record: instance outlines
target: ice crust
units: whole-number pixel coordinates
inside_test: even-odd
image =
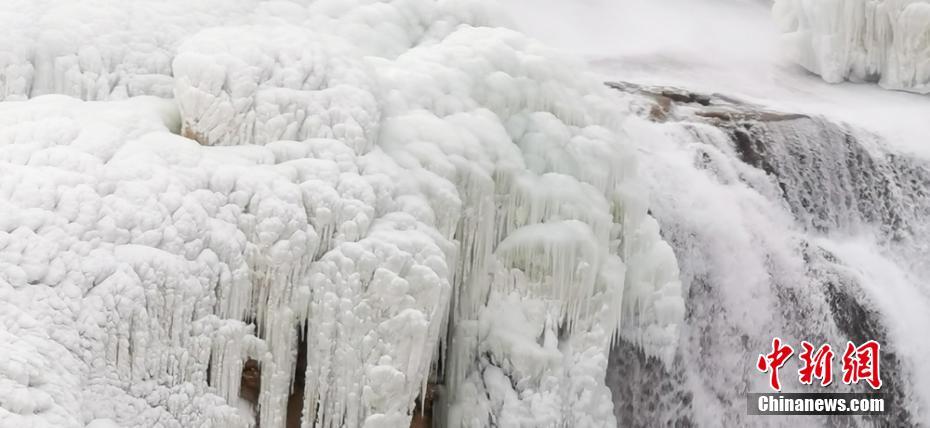
[[[500,21],[492,7],[474,1],[184,1],[13,1],[0,5],[0,59],[0,307],[0,426],[231,426],[279,426],[284,425],[302,337],[307,344],[302,426],[408,426],[415,403],[430,381],[442,384],[438,415],[448,426],[608,426],[616,424],[604,379],[610,342],[617,333],[665,362],[672,357],[684,311],[675,258],[646,209],[646,196],[636,178],[635,145],[624,136],[611,93],[573,61],[515,32],[490,25]],[[242,368],[248,358],[260,362],[262,378],[257,410],[238,398]]]
[[[883,88],[930,94],[930,1],[924,0],[776,0],[773,9],[774,16],[783,33],[783,41],[788,55],[809,71],[818,74],[826,81],[835,83],[847,80],[856,82],[877,81]]]

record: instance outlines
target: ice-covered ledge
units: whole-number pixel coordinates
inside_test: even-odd
[[[886,89],[900,90],[926,94],[930,93],[930,3],[926,0],[776,0],[773,9],[774,17],[784,34],[783,43],[788,55],[805,68],[833,84],[847,80],[855,82],[876,82]]]
[[[575,62],[513,31],[495,27],[483,2],[467,0],[349,1],[166,0],[113,1],[0,1],[0,60],[0,356],[0,426],[167,426],[281,427],[302,419],[303,426],[408,427],[419,397],[441,384],[436,407],[449,426],[615,426],[610,391],[604,384],[608,350],[616,335],[664,361],[672,355],[684,311],[676,259],[647,211],[647,196],[638,180],[636,143],[625,135],[614,94]]]

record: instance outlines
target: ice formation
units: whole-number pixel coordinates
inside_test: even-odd
[[[926,0],[776,0],[773,9],[775,18],[784,33],[783,40],[789,55],[805,68],[821,76],[824,80],[834,83],[846,80],[878,82],[884,88],[930,94],[930,3]]]
[[[672,358],[684,312],[675,258],[646,209],[646,197],[636,178],[635,150],[623,133],[610,91],[568,59],[512,31],[493,27],[493,9],[475,1],[190,1],[81,2],[21,0],[0,5],[0,95],[0,331],[0,426],[284,426],[297,377],[302,378],[302,426],[408,426],[416,401],[430,381],[442,384],[440,415],[450,425],[614,426],[611,395],[604,382],[609,347],[616,334],[665,362]],[[256,409],[239,398],[241,372],[248,359],[260,362],[262,380]],[[306,372],[295,373],[305,353]]]

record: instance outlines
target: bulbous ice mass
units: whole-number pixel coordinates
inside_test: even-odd
[[[930,0],[776,0],[773,9],[775,18],[784,33],[783,40],[788,54],[803,67],[832,83],[848,80],[859,82],[878,82],[883,88],[930,94]]]
[[[675,258],[646,211],[646,199],[636,179],[634,150],[617,124],[622,118],[607,89],[573,62],[519,34],[489,25],[497,21],[491,8],[479,2],[459,0],[331,1],[100,1],[13,0],[0,5],[0,81],[0,248],[0,425],[60,426],[283,426],[296,397],[304,426],[408,426],[417,399],[430,381],[444,384],[438,416],[451,426],[485,426],[493,421],[532,425],[601,426],[615,424],[610,393],[604,384],[608,347],[616,334],[666,362],[671,358],[684,312]],[[261,365],[257,407],[239,398],[243,369],[250,359]]]

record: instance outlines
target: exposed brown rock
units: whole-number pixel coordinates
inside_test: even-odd
[[[306,341],[302,337],[298,346],[297,365],[291,393],[288,398],[286,421],[285,428],[299,428],[301,419],[304,401],[304,391],[307,361],[306,354]],[[258,401],[261,388],[261,367],[258,361],[249,358],[243,366],[240,390],[240,397],[252,404],[253,408],[257,409],[256,414],[256,428],[259,428],[259,412]]]
[[[425,399],[421,395],[417,400],[410,427],[413,428],[432,428],[433,408],[433,403],[438,399],[439,393],[439,386],[432,382],[427,385]]]
[[[245,400],[250,402],[253,406],[257,406],[258,402],[258,398],[261,386],[261,369],[258,362],[252,359],[248,359],[243,366],[240,388],[240,397]]]
[[[181,135],[184,137],[195,141],[202,145],[210,145],[207,142],[206,137],[202,134],[192,130],[187,124],[182,125]]]
[[[757,121],[764,122],[773,122],[798,119],[808,117],[802,114],[780,112],[716,93],[712,94],[704,94],[673,87],[639,85],[634,83],[626,82],[606,82],[608,87],[638,96],[642,99],[651,102],[647,115],[650,120],[658,122],[663,122],[671,120],[696,119],[704,119],[715,125],[725,122]],[[678,107],[687,107],[684,111]]]

